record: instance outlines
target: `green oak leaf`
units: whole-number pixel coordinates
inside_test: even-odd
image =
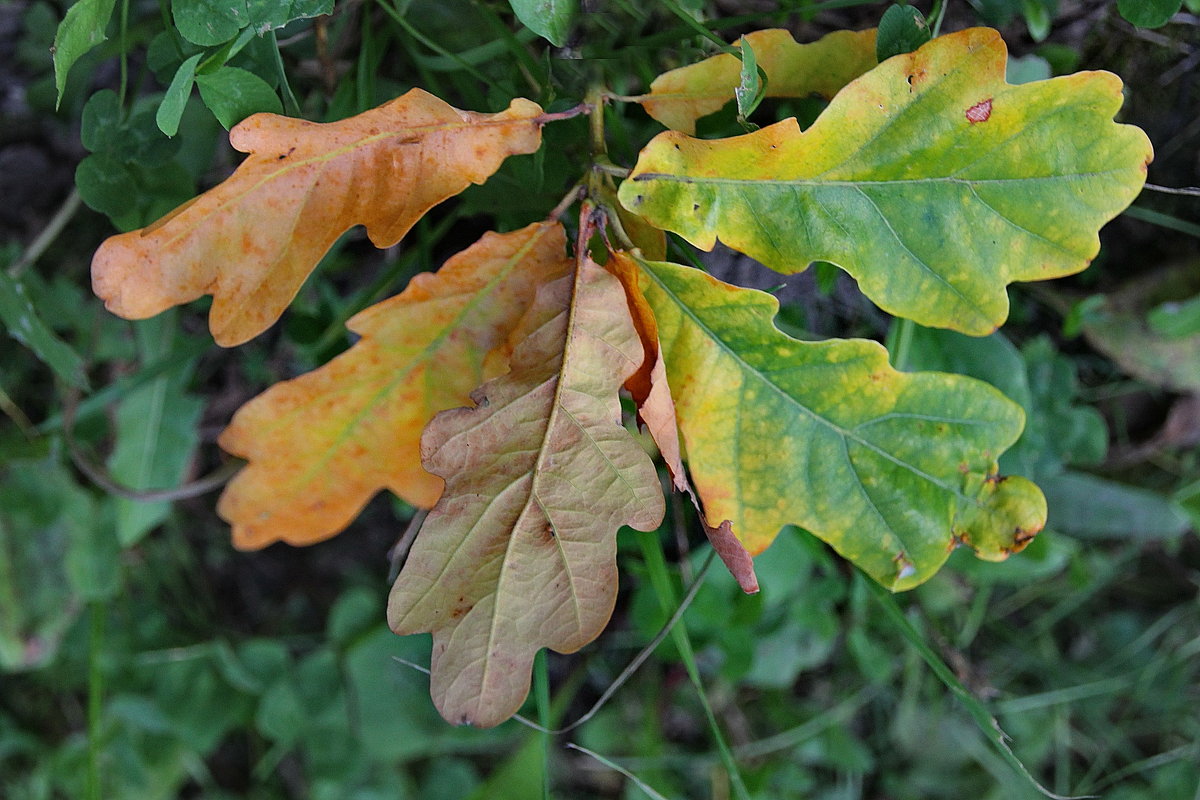
[[[928,325],[985,336],[1006,319],[1008,282],[1047,279],[1082,271],[1099,250],[1098,228],[1128,205],[1142,186],[1152,149],[1143,131],[1111,121],[1121,102],[1121,81],[1110,73],[1092,72],[1016,86],[1004,82],[1006,49],[995,30],[972,29],[933,40],[917,51],[890,59],[842,89],[812,127],[802,134],[794,118],[730,140],[702,141],[668,130],[647,145],[618,195],[626,208],[708,250],[720,240],[778,271],[792,274],[819,260],[838,264],[857,279],[863,292],[886,311]]]
[[[996,475],[996,458],[1020,436],[1024,418],[1021,408],[986,383],[962,376],[931,372],[901,373],[889,366],[885,349],[867,340],[800,341],[787,336],[772,324],[779,304],[770,294],[727,285],[698,270],[667,263],[641,261],[640,287],[654,314],[689,470],[709,520],[730,520],[735,534],[753,555],[765,550],[785,524],[802,525],[891,590],[909,589],[932,576],[958,544],[969,544],[982,559],[997,560],[1021,549],[1045,523],[1046,503],[1037,487],[1023,478]]]

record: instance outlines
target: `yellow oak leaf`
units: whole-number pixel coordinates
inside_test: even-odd
[[[1018,439],[1025,419],[1021,407],[984,382],[962,376],[932,372],[899,373],[888,364],[886,351],[876,342],[864,340],[801,341],[787,336],[773,324],[779,303],[772,295],[723,283],[696,269],[663,262],[639,261],[638,285],[654,313],[690,475],[710,519],[731,521],[733,533],[751,555],[763,552],[786,524],[803,526],[893,591],[911,588],[932,576],[958,545],[969,545],[984,559],[997,560],[1023,548],[1044,525],[1047,503],[1037,487],[1020,476],[997,476],[996,458]]]
[[[842,31],[831,33],[812,43],[800,44],[785,29],[766,29],[746,34],[733,45],[749,43],[756,57],[757,63],[767,77],[765,97],[803,97],[814,94],[830,99],[843,87],[876,65],[876,29],[858,32]],[[719,110],[734,99],[734,92],[740,81],[741,63],[733,54],[723,53],[699,62],[664,73],[652,81],[650,93],[641,102],[649,115],[671,129],[694,135],[697,119]]]
[[[373,244],[382,248],[394,245],[428,209],[475,183],[483,183],[509,155],[531,153],[541,145],[540,126],[549,119],[536,103],[519,98],[497,115],[460,111],[423,90],[414,89],[388,103],[348,119],[324,124],[270,114],[254,114],[231,130],[230,145],[250,155],[228,179],[148,227],[109,238],[96,252],[92,266],[93,289],[111,312],[129,319],[142,319],[210,293],[214,297],[209,322],[216,343],[231,347],[256,336],[277,320],[311,271],[340,235],[355,225],[364,225]]]
[[[433,632],[431,692],[438,710],[448,721],[494,726],[514,714],[528,693],[533,657],[542,646],[570,653],[591,641],[607,622],[617,597],[616,534],[622,524],[649,531],[659,524],[666,509],[654,464],[621,423],[618,389],[644,359],[619,281],[584,255],[574,275],[545,285],[515,334],[510,371],[474,392],[475,406],[442,412],[429,423],[421,443],[425,467],[446,479],[446,490],[425,521],[389,597],[388,620],[398,634]]]
[[[402,294],[368,308],[351,319],[347,327],[362,337],[352,348],[317,370],[274,386],[241,408],[218,440],[223,449],[250,461],[223,492],[218,511],[233,526],[234,545],[244,549],[258,548],[279,540],[303,546],[340,533],[375,493],[385,487],[415,506],[432,507],[441,492],[443,480],[425,471],[420,462],[420,432],[435,413],[468,403],[472,389],[507,370],[508,338],[532,302],[538,286],[568,273],[572,269],[562,225],[545,221],[508,234],[490,234],[446,262],[437,273],[416,275]]]
[[[912,53],[895,56],[846,86],[807,131],[791,118],[743,136],[704,141],[673,131],[662,132],[641,151],[636,167],[618,191],[621,203],[651,223],[675,232],[706,251],[718,240],[784,274],[801,272],[816,260],[838,264],[856,279],[862,292],[886,311],[930,327],[943,327],[974,335],[988,335],[1008,317],[1007,283],[1056,278],[1083,270],[1099,251],[1098,229],[1127,207],[1143,186],[1153,149],[1142,130],[1112,121],[1122,102],[1121,81],[1109,72],[1086,72],[1018,86],[1005,81],[1006,48],[997,31],[977,28],[939,37]]]
[[[675,489],[691,497],[708,539],[741,588],[748,593],[760,591],[751,555],[738,539],[728,519],[712,524],[703,512],[698,498],[687,480],[684,468],[675,402],[672,396],[654,313],[639,284],[640,269],[637,257],[622,251],[612,251],[606,266],[622,283],[635,327],[641,340],[645,355],[642,365],[625,383],[638,407],[638,414],[656,445],[671,477]]]

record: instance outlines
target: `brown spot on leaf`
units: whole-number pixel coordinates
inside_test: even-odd
[[[985,122],[989,119],[992,111],[992,98],[988,98],[967,109],[965,113],[965,117],[972,125]]]
[[[1019,526],[1014,529],[1013,540],[1016,546],[1015,551],[1022,549],[1031,541],[1033,540],[1040,531],[1040,527],[1036,528],[1024,528]]]

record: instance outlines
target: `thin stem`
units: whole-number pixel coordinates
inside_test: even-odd
[[[557,221],[573,204],[579,200],[584,189],[585,179],[581,178],[568,192],[548,215],[548,219]]]
[[[401,565],[405,559],[429,512],[425,509],[416,509],[404,532],[387,554],[389,565],[389,572],[388,579],[389,583],[394,582],[400,571]]]
[[[101,800],[102,795],[99,765],[103,683],[100,652],[104,636],[104,609],[98,601],[91,601],[89,606],[88,704],[87,709],[87,765],[86,788],[88,800]]]
[[[299,117],[301,113],[299,103],[290,86],[287,76],[275,31],[269,33],[272,48],[273,60],[281,86],[284,104],[289,115]]]
[[[864,584],[882,609],[885,616],[907,641],[945,687],[963,704],[981,732],[1008,765],[1033,788],[1051,800],[1078,800],[1053,793],[1040,784],[1010,748],[1008,737],[982,702],[959,680],[951,669],[925,641],[923,637],[911,623],[890,592],[860,572],[855,578]]]
[[[541,742],[542,772],[542,794],[543,800],[550,800],[550,746],[551,736],[548,731],[551,724],[551,710],[549,680],[546,650],[542,649],[536,653],[533,667],[534,693],[539,725],[546,730],[540,733]]]
[[[632,95],[622,95],[606,91],[604,97],[608,100],[627,103],[642,103],[654,96],[652,94]]]
[[[2,387],[0,387],[0,410],[14,422],[22,434],[27,440],[32,441],[36,438],[36,428],[24,411],[17,405]]]
[[[931,36],[935,37],[939,36],[940,32],[948,5],[948,0],[937,0],[935,5],[930,14],[930,18],[934,18],[934,23],[931,30]]]
[[[474,78],[485,86],[491,85],[492,81],[459,55],[444,48],[418,30],[396,9],[390,3],[381,1],[378,4],[405,32],[431,51],[457,64]]]
[[[128,24],[129,0],[122,0],[121,6],[119,28],[119,44],[121,53],[119,61],[120,71],[118,97],[118,107],[124,107],[128,83],[128,48],[127,44]]]
[[[735,794],[741,800],[749,800],[750,796],[731,751],[727,744],[708,698],[685,625],[673,628],[672,636],[684,667],[697,693],[722,763],[725,768]],[[663,554],[656,539],[648,536],[638,537],[652,585],[658,597],[660,606],[665,610],[674,602],[674,593]]]
[[[585,114],[592,113],[594,109],[592,105],[586,101],[568,109],[558,112],[545,113],[534,119],[540,124],[569,119]]]
[[[630,168],[621,167],[610,162],[596,162],[591,166],[594,171],[610,175],[624,179],[628,177],[631,172]]]
[[[685,10],[673,0],[659,0],[665,7],[679,18],[698,35],[715,43],[720,47],[721,51],[734,55],[740,59],[741,53],[739,49],[731,46]]]
[[[1200,197],[1200,187],[1168,187],[1146,183],[1143,189],[1168,194]]]
[[[14,278],[18,278],[43,255],[46,250],[56,239],[81,206],[81,198],[77,189],[73,189],[55,214],[26,250],[9,268],[9,275]]]
[[[241,469],[245,462],[238,459],[233,459],[202,478],[173,488],[158,490],[138,490],[120,483],[104,468],[92,461],[79,445],[74,436],[75,413],[78,403],[78,390],[72,389],[65,396],[63,414],[63,436],[73,463],[94,483],[112,495],[140,502],[168,502],[202,495],[221,487]]]
[[[584,102],[591,107],[590,122],[591,152],[594,160],[599,157],[607,155],[607,148],[604,123],[605,101],[606,92],[602,86],[593,85],[588,91]]]
[[[592,758],[607,767],[621,774],[632,782],[653,800],[668,800],[663,795],[655,790],[627,769],[589,749],[574,743],[569,743],[564,746],[582,753]]]

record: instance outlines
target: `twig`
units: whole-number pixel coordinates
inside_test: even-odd
[[[622,178],[627,178],[632,170],[613,164],[599,161],[592,164],[592,168],[594,171]]]
[[[590,103],[583,102],[569,109],[558,112],[545,113],[535,119],[541,123],[570,119],[585,114],[589,114],[594,111],[594,107]]]
[[[648,100],[653,99],[653,94],[629,95],[621,95],[606,90],[603,97],[607,100],[611,100],[619,102],[632,103],[643,103]]]
[[[116,480],[108,470],[93,461],[79,445],[74,436],[74,419],[79,397],[78,390],[72,389],[65,394],[63,414],[63,436],[73,463],[91,481],[112,495],[140,502],[167,502],[199,496],[220,488],[241,469],[245,462],[239,459],[233,459],[202,478],[173,488],[154,490],[137,490]]]
[[[640,789],[654,800],[668,800],[665,797],[628,770],[616,763],[584,747],[574,743],[567,743],[565,747],[582,753],[592,758],[603,765],[619,773],[634,783]]]
[[[22,434],[27,440],[32,441],[36,438],[36,428],[30,419],[8,394],[0,386],[0,410],[14,422]]]
[[[584,180],[580,179],[568,192],[548,215],[546,219],[556,221],[576,202],[583,196],[584,186]]]
[[[78,189],[73,189],[45,227],[16,261],[8,269],[10,277],[17,278],[27,269],[40,258],[61,232],[80,207],[81,199]]]
[[[1145,189],[1166,194],[1190,196],[1195,196],[1200,197],[1200,187],[1168,187],[1147,183],[1143,185]]]

